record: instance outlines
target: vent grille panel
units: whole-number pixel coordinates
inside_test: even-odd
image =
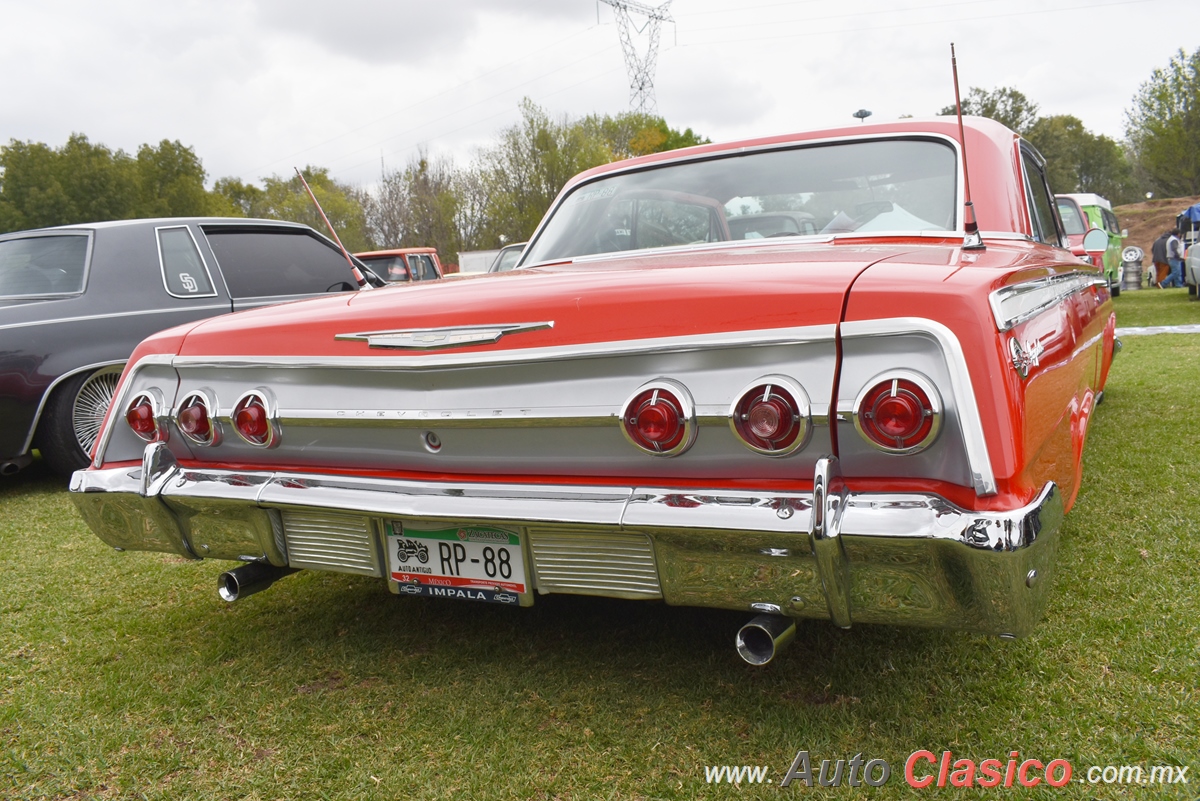
[[[652,544],[646,536],[638,534],[605,534],[535,531],[529,534],[538,592],[590,595],[636,599],[656,599],[662,596]]]
[[[319,569],[378,577],[382,575],[378,560],[372,524],[368,517],[318,512],[284,510],[282,515],[289,565],[293,567]]]

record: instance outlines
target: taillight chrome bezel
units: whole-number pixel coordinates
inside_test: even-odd
[[[122,416],[129,430],[137,437],[146,443],[166,442],[169,438],[169,431],[167,427],[166,405],[162,392],[152,387],[138,392],[125,406],[122,412]],[[128,416],[133,409],[145,402],[150,406],[155,431],[148,435],[138,431],[130,424]]]
[[[940,395],[932,381],[922,374],[908,370],[893,370],[879,374],[864,384],[855,400],[852,415],[855,427],[862,439],[876,450],[893,455],[911,455],[925,450],[937,440],[944,419],[944,406]],[[870,412],[863,406],[882,384],[892,384],[892,393],[903,391],[913,394],[903,386],[902,382],[909,382],[923,393],[928,404],[914,395],[924,410],[930,424],[929,429],[918,439],[914,441],[910,438],[898,438],[893,446],[876,440],[867,430],[864,416]]]
[[[278,408],[273,394],[266,387],[259,387],[239,395],[231,410],[229,417],[230,426],[242,442],[257,448],[267,449],[278,447],[282,433],[278,415]],[[266,434],[260,438],[252,438],[245,435],[238,423],[239,412],[252,405],[259,405],[265,412]]]
[[[728,422],[734,437],[745,447],[755,453],[776,458],[790,456],[805,447],[810,439],[812,430],[810,398],[801,385],[789,377],[780,375],[769,375],[760,378],[749,384],[737,394],[728,411]],[[757,435],[750,429],[749,416],[753,404],[769,400],[786,405],[793,419],[786,433],[779,437],[768,438]]]
[[[621,408],[619,422],[620,428],[627,441],[644,453],[655,456],[670,457],[677,456],[687,451],[695,442],[698,429],[695,403],[690,393],[684,385],[671,379],[661,378],[642,385],[625,401]],[[679,430],[667,442],[665,447],[653,442],[643,442],[636,432],[638,415],[649,404],[657,404],[661,402],[675,408]]]
[[[221,440],[220,426],[218,421],[219,407],[215,394],[207,388],[189,391],[180,402],[174,411],[173,416],[176,427],[187,441],[200,446],[211,447],[219,444]],[[198,405],[203,408],[210,427],[207,436],[201,437],[188,432],[183,423],[181,416],[185,410]]]

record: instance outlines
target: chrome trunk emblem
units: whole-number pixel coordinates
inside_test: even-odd
[[[414,350],[429,350],[494,343],[507,334],[547,329],[555,326],[553,321],[535,323],[513,324],[499,324],[487,326],[472,326],[351,333],[335,335],[335,340],[366,341],[371,348]]]
[[[1023,346],[1014,335],[1008,340],[1013,367],[1022,379],[1026,379],[1033,368],[1040,365],[1040,359],[1044,351],[1044,346],[1041,340],[1033,340]]]

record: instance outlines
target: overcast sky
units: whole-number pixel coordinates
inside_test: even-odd
[[[379,178],[381,165],[400,168],[422,149],[463,163],[519,117],[517,105],[526,96],[554,115],[616,114],[629,109],[629,82],[613,9],[595,0],[336,0],[207,0],[201,2],[162,0],[0,0],[0,142],[33,140],[59,147],[73,131],[127,152],[167,138],[194,147],[212,181],[225,175],[253,181],[307,164],[327,167],[338,180],[367,186]],[[654,86],[659,112],[673,128],[692,128],[716,141],[845,124],[860,107],[873,111],[871,122],[934,114],[953,100],[949,43],[956,42],[961,88],[1015,86],[1040,106],[1041,114],[1075,114],[1091,131],[1122,138],[1125,112],[1139,86],[1181,48],[1190,53],[1200,47],[1200,0],[795,0],[674,0],[662,29]]]

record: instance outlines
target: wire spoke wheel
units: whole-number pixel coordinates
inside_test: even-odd
[[[97,439],[107,411],[115,394],[116,389],[123,367],[118,365],[100,370],[90,376],[81,387],[76,396],[72,409],[72,424],[75,436],[82,451],[86,454],[90,452]]]

